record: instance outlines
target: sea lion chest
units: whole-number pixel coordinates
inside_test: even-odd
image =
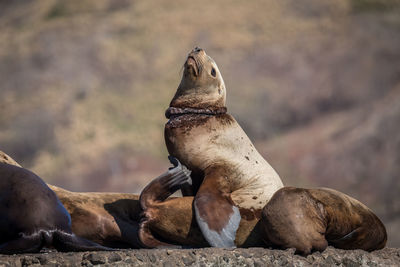
[[[267,202],[275,191],[282,187],[282,183],[279,177],[273,169],[257,151],[249,139],[240,126],[233,117],[228,114],[223,114],[215,116],[195,114],[186,114],[170,120],[165,127],[165,139],[168,151],[173,156],[177,158],[185,165],[196,173],[205,173],[212,168],[219,167],[224,169],[232,192],[231,196],[233,201],[240,206],[246,206],[257,209],[263,207]],[[193,177],[195,185],[201,183],[201,181],[195,181],[203,177]]]

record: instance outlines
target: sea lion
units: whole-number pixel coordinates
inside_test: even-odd
[[[72,217],[72,229],[75,234],[103,245],[114,248],[139,248],[148,247],[148,244],[144,244],[139,238],[138,233],[142,210],[139,200],[139,195],[135,194],[117,193],[96,193],[92,192],[88,193],[76,193],[52,186],[52,188],[58,196]],[[155,179],[174,180],[181,181],[189,178],[187,171],[176,159],[169,158],[175,165]],[[147,188],[148,195],[159,190],[156,188]]]
[[[329,245],[342,249],[362,249],[368,251],[380,249],[385,246],[387,239],[387,235],[385,227],[376,215],[366,206],[357,200],[335,190],[326,188],[309,189],[290,187],[284,187],[276,192],[263,210],[261,227],[262,235],[266,243],[283,249],[290,248],[296,248],[296,252],[304,255],[308,255],[313,251],[323,251]]]
[[[83,238],[78,237],[72,233],[70,215],[61,203],[54,192],[35,174],[23,168],[5,163],[0,163],[0,242],[0,254],[26,253],[39,252],[43,246],[47,247],[52,246],[61,251],[109,250],[109,248],[104,247]]]
[[[139,202],[139,194],[119,193],[87,192],[73,192],[54,186],[49,186],[57,195],[71,216],[71,224],[73,233],[78,236],[108,247],[115,248],[139,248],[143,247],[138,238],[138,227],[140,219],[141,208]]]
[[[194,203],[196,220],[205,238],[211,246],[220,247],[234,247],[235,235],[242,217],[254,213],[259,216],[263,207],[275,192],[283,186],[281,179],[275,171],[257,151],[248,137],[233,117],[226,113],[226,88],[220,72],[214,60],[206,54],[204,50],[197,47],[189,53],[184,66],[184,70],[181,82],[166,112],[166,116],[169,120],[165,126],[165,141],[170,155],[178,159],[192,171]]]

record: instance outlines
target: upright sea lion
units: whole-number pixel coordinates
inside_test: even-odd
[[[109,250],[107,248],[85,239],[79,237],[73,234],[71,228],[71,219],[69,214],[52,190],[37,176],[33,173],[27,170],[17,166],[4,163],[0,163],[0,253],[5,254],[24,253],[39,252],[43,246],[52,246],[61,251]]]
[[[263,210],[261,227],[262,235],[266,243],[282,248],[296,248],[297,252],[305,255],[309,254],[313,251],[323,251],[329,245],[343,249],[362,249],[368,251],[384,248],[387,240],[387,235],[386,230],[383,224],[375,214],[366,206],[357,200],[337,191],[325,188],[315,189],[308,189],[289,187],[284,187],[275,193]]]
[[[197,222],[205,238],[210,245],[218,247],[234,247],[235,235],[241,221],[241,217],[250,214],[260,215],[262,209],[274,193],[283,186],[282,181],[274,170],[257,151],[245,133],[233,117],[226,113],[226,88],[220,72],[214,60],[206,54],[204,50],[197,47],[189,53],[185,63],[182,80],[166,112],[166,117],[170,119],[165,126],[165,141],[170,154],[178,159],[192,171],[194,202],[195,213]]]

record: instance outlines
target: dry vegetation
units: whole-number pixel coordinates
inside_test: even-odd
[[[303,186],[329,186],[351,194],[373,208],[384,221],[389,231],[389,245],[400,246],[400,48],[400,0],[386,0],[226,1],[195,2],[187,1],[67,1],[45,0],[39,1],[0,1],[0,148],[49,182],[74,190],[139,192],[146,182],[160,173],[168,166],[163,138],[164,111],[180,80],[180,70],[187,52],[196,45],[203,47],[218,62],[228,88],[228,107],[287,184]]]

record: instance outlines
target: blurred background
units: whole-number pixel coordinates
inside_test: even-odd
[[[195,1],[130,1],[126,0],[68,1],[47,0],[35,1],[2,1],[0,6],[0,148],[25,167],[34,171],[47,182],[75,191],[114,191],[139,193],[146,183],[166,170],[169,165],[163,137],[164,113],[179,83],[186,54],[195,46],[201,46],[218,64],[226,83],[228,110],[239,121],[258,149],[278,172],[286,185],[309,187],[321,186],[335,188],[360,200],[373,209],[384,222],[389,232],[389,246],[400,246],[400,0],[373,0]]]

